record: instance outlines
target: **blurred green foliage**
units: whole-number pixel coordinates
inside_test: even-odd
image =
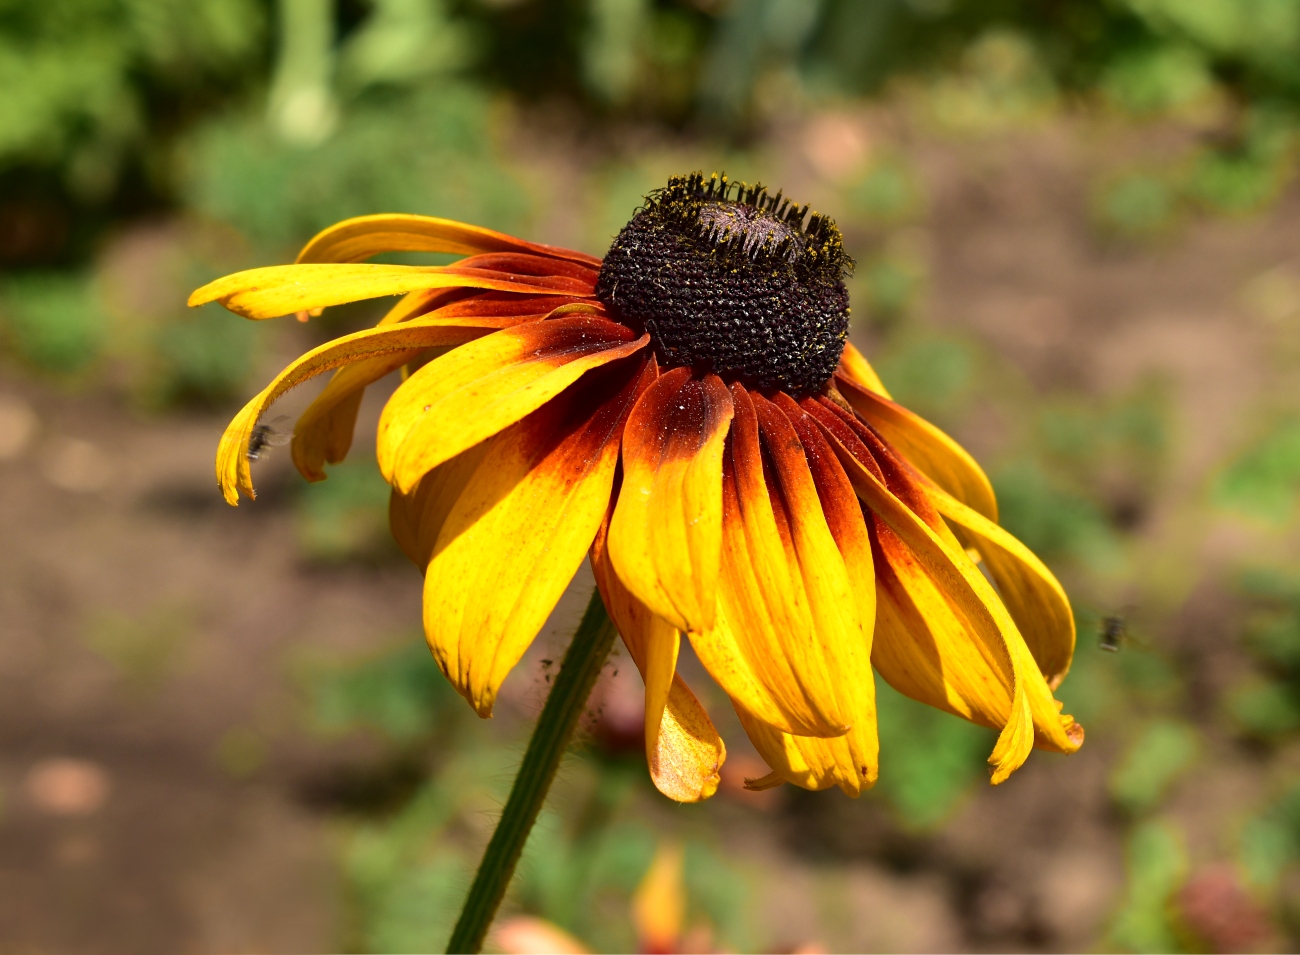
[[[497,159],[491,140],[491,106],[485,94],[470,87],[454,85],[410,95],[394,95],[378,103],[360,103],[344,114],[332,136],[312,149],[282,139],[255,113],[219,119],[201,129],[189,144],[187,196],[194,210],[235,226],[255,240],[273,249],[288,249],[330,224],[351,216],[384,211],[400,211],[461,219],[504,230],[516,229],[530,208],[525,190]]]
[[[158,371],[154,385],[158,400],[165,404],[192,402],[213,403],[222,402],[238,396],[252,369],[252,359],[258,340],[257,328],[250,323],[223,320],[208,308],[196,312],[182,315],[158,331],[153,351]]]
[[[333,734],[350,732],[362,728],[374,730],[395,743],[406,744],[428,736],[450,717],[446,710],[457,700],[455,692],[434,664],[422,637],[411,637],[396,648],[367,659],[332,663],[314,662],[305,674],[311,724],[320,731]]]
[[[924,416],[943,420],[956,410],[974,382],[976,357],[970,345],[950,337],[918,334],[897,339],[876,363],[878,372],[887,383],[893,398]]]
[[[1112,770],[1109,781],[1110,794],[1116,803],[1130,813],[1139,813],[1151,810],[1158,805],[1177,778],[1190,769],[1198,753],[1198,736],[1193,727],[1166,719],[1158,719],[1150,722],[1132,738],[1126,751]]]
[[[0,285],[0,326],[14,351],[29,364],[44,371],[67,375],[84,370],[98,355],[107,331],[105,317],[89,280],[81,276],[51,273],[30,273],[12,277]]]
[[[1186,878],[1187,858],[1182,835],[1170,822],[1155,820],[1140,824],[1128,835],[1126,849],[1127,882],[1121,907],[1110,928],[1108,947],[1120,952],[1154,953],[1183,951],[1174,927],[1173,897]]]
[[[1214,499],[1221,505],[1278,526],[1287,523],[1294,514],[1297,497],[1300,493],[1300,421],[1284,420],[1279,422],[1229,464],[1217,480],[1213,489]]]
[[[123,172],[132,164],[145,168],[160,158],[152,154],[166,143],[159,141],[178,120],[205,107],[213,94],[231,95],[242,89],[241,75],[258,66],[264,50],[265,8],[258,0],[51,0],[39,3],[10,0],[0,5],[0,88],[7,90],[0,105],[0,172],[23,163],[55,171],[76,197],[104,200],[114,191]]]
[[[349,560],[371,560],[394,554],[395,550],[389,531],[388,518],[389,487],[379,472],[373,455],[355,453],[343,462],[330,468],[328,480],[301,486],[295,509],[295,526],[302,551],[309,560],[331,563]]]
[[[1239,729],[1247,735],[1266,740],[1279,741],[1300,728],[1300,581],[1294,574],[1275,570],[1257,569],[1242,575],[1238,588],[1252,609],[1245,620],[1244,643],[1257,665],[1257,673],[1236,683],[1226,698],[1228,710]]]
[[[389,756],[414,753],[423,765],[413,792],[398,800],[393,812],[385,799],[377,806],[358,805],[344,853],[344,873],[353,904],[353,944],[363,951],[408,952],[439,950],[445,945],[472,874],[488,820],[505,799],[524,741],[491,733],[490,726],[473,719],[437,668],[421,639],[415,636],[382,653],[352,660],[309,660],[300,671],[310,725],[331,735],[371,730],[387,743]],[[548,919],[602,951],[629,951],[635,947],[629,899],[647,870],[660,834],[643,819],[640,801],[650,793],[643,766],[635,762],[573,756],[563,766],[559,783],[566,796],[550,801],[530,836],[506,905]],[[692,837],[685,840],[688,925],[705,920],[729,943],[751,948],[756,943],[744,921],[749,892],[744,877],[707,842]]]
[[[994,735],[983,728],[914,701],[897,692],[882,680],[877,680],[877,705],[881,753],[879,782],[873,791],[885,799],[907,829],[922,831],[934,829],[949,817],[961,799],[987,778],[986,759],[995,741]]]
[[[1065,557],[1093,567],[1109,567],[1119,560],[1119,545],[1100,507],[1086,496],[1065,486],[1065,482],[1053,478],[1041,464],[1030,458],[999,467],[992,476],[999,503],[999,521],[1034,551],[1048,559]]]
[[[1193,4],[1146,0],[978,3],[973,0],[735,0],[724,5],[691,0],[532,0],[521,3],[445,3],[440,0],[58,0],[37,4],[10,0],[0,7],[0,78],[9,94],[0,108],[0,176],[17,176],[56,201],[107,209],[188,202],[278,242],[297,242],[322,223],[364,209],[407,207],[505,224],[526,210],[485,185],[502,170],[485,138],[492,90],[507,90],[527,99],[566,96],[596,113],[657,117],[676,124],[705,121],[713,131],[742,131],[795,101],[872,92],[894,77],[920,78],[931,85],[932,109],[941,122],[966,129],[1036,115],[1062,91],[1138,115],[1177,114],[1203,102],[1243,105],[1176,191],[1218,209],[1253,208],[1275,193],[1288,167],[1300,79],[1300,41],[1290,0],[1214,0]],[[1100,201],[1102,217],[1141,233],[1164,221],[1172,198],[1150,177],[1117,180]],[[865,169],[848,194],[866,215],[890,220],[915,209],[917,198],[902,166],[883,160]]]
[[[1300,785],[1293,785],[1258,812],[1246,820],[1241,829],[1239,838],[1238,857],[1250,885],[1257,890],[1266,891],[1275,887],[1288,867],[1300,862]]]

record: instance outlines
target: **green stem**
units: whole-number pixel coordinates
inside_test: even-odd
[[[448,953],[478,953],[513,873],[586,702],[611,649],[616,632],[596,590],[570,645],[533,733],[498,825],[489,843],[447,948]]]

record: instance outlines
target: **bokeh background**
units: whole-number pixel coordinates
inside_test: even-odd
[[[226,271],[289,260],[315,230],[348,215],[398,210],[461,218],[600,255],[645,193],[675,172],[720,170],[780,188],[839,220],[854,258],[852,335],[898,398],[956,434],[990,471],[1009,527],[1047,560],[1071,593],[1080,633],[1075,666],[1059,694],[1089,732],[1078,756],[1038,754],[1004,787],[986,785],[991,734],[881,689],[882,781],[859,801],[791,789],[748,795],[740,779],[759,772],[723,696],[694,678],[731,748],[722,791],[704,806],[675,806],[652,791],[640,752],[640,681],[625,655],[612,659],[502,913],[541,916],[598,950],[635,950],[631,897],[659,845],[684,848],[685,948],[733,951],[1293,951],[1300,942],[1300,472],[1300,2],[1278,0],[45,0],[0,1],[0,947],[12,952],[440,951],[591,581],[585,569],[504,692],[497,719],[480,723],[444,683],[419,639],[419,577],[387,538],[386,496],[369,437],[386,389],[371,389],[352,457],[320,485],[302,483],[281,450],[256,465],[259,500],[229,509],[215,491],[210,462],[226,418],[291,356],[375,318],[379,304],[334,309],[315,322],[245,322],[214,306],[186,311],[187,291]],[[1119,653],[1098,647],[1104,619],[1123,620]],[[307,387],[283,400],[285,414],[307,404]]]

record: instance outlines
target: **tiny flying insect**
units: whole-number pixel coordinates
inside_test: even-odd
[[[1143,643],[1129,633],[1127,617],[1131,611],[1131,607],[1122,612],[1112,613],[1104,617],[1100,623],[1098,631],[1098,645],[1101,650],[1114,653],[1118,653],[1125,644],[1141,647],[1146,647]]]
[[[1109,652],[1119,652],[1122,643],[1126,637],[1126,622],[1122,616],[1116,614],[1106,616],[1100,624],[1098,641],[1100,649]]]
[[[292,438],[292,431],[288,429],[289,417],[282,415],[275,418],[269,423],[257,423],[253,429],[248,444],[247,457],[250,462],[258,460],[267,453],[269,448],[275,446],[282,446],[288,444]]]

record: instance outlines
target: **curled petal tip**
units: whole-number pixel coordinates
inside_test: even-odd
[[[757,792],[772,789],[784,784],[786,780],[781,775],[776,772],[772,772],[767,775],[760,778],[744,778],[743,782],[743,786],[745,790]]]

